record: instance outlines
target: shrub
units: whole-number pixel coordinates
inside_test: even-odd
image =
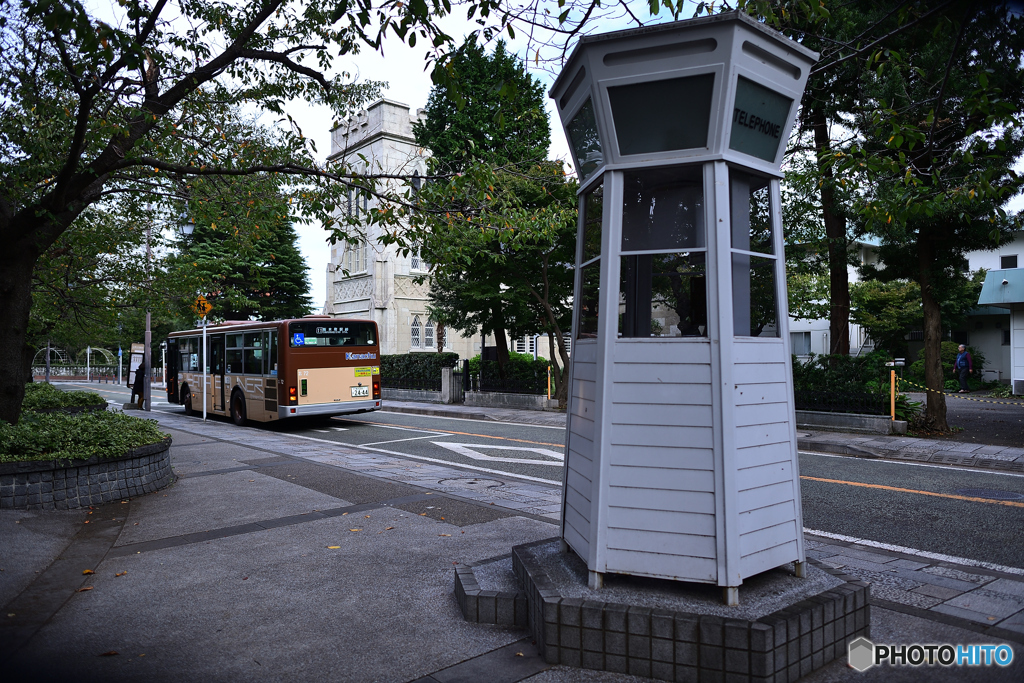
[[[423,380],[435,382],[440,382],[442,368],[455,367],[460,359],[457,353],[445,352],[443,353],[417,353],[386,355],[382,355],[380,359],[381,375],[383,379],[394,379]]]
[[[799,393],[803,391],[820,392],[827,391],[841,393],[873,393],[888,392],[888,368],[884,364],[889,361],[888,355],[882,352],[873,352],[862,356],[830,355],[813,355],[805,362],[801,362],[794,356],[792,364],[795,391]]]
[[[92,406],[100,404],[106,404],[106,400],[96,392],[82,391],[63,391],[48,383],[27,383],[22,409],[26,411],[32,411],[44,409],[84,406]]]
[[[922,409],[922,402],[910,400],[907,396],[903,394],[896,395],[895,410],[895,419],[913,423],[921,415]]]
[[[106,411],[70,415],[65,413],[36,413],[25,411],[16,425],[0,422],[0,462],[9,462],[31,460],[67,460],[97,457],[105,459],[120,457],[138,447],[159,442],[166,437],[154,421]]]
[[[1008,398],[1013,396],[1011,386],[1007,384],[997,383],[991,390],[991,396],[995,398]]]

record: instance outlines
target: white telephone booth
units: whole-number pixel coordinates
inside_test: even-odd
[[[738,12],[582,38],[551,90],[572,149],[581,184],[562,538],[589,566],[592,586],[599,586],[606,572],[720,585],[733,605],[743,579],[793,561],[802,574],[804,558],[780,200],[781,161],[808,74],[818,55]]]

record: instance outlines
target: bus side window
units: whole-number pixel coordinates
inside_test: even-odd
[[[242,373],[242,334],[228,334],[226,337],[226,372],[230,374],[238,374]]]

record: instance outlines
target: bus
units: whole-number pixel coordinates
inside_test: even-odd
[[[204,385],[204,357],[206,369],[206,406],[209,413],[231,417],[235,424],[242,425],[248,421],[267,422],[296,417],[337,415],[375,411],[381,408],[380,356],[378,330],[374,321],[331,318],[327,316],[307,316],[303,318],[268,322],[226,322],[207,327],[205,356],[202,329],[172,332],[167,339],[167,397],[169,402],[182,405],[189,417],[202,409]]]

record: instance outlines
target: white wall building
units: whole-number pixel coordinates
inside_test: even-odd
[[[381,353],[388,354],[437,351],[438,330],[428,314],[429,284],[416,282],[416,278],[429,272],[430,265],[414,252],[404,257],[395,246],[384,247],[379,241],[379,228],[365,225],[363,238],[359,244],[339,243],[331,247],[331,259],[326,270],[326,295],[324,313],[336,317],[368,318],[377,321],[380,332]],[[359,171],[369,174],[425,175],[428,151],[417,145],[413,133],[413,123],[424,114],[422,109],[411,115],[408,105],[382,98],[331,132],[331,160],[344,159]],[[444,350],[458,353],[464,359],[481,353],[480,334],[466,338],[449,330],[445,335]],[[509,340],[510,350],[537,355],[545,358],[549,357],[546,336],[539,337],[535,346],[533,336]],[[358,215],[374,209],[375,201],[359,199],[353,196],[342,210]],[[401,191],[400,181],[389,181],[388,190]],[[488,337],[487,346],[494,345],[493,337]]]
[[[970,253],[968,257],[971,272],[983,268],[988,270],[979,303],[979,308],[969,317],[967,342],[985,355],[987,368],[985,379],[997,379],[1012,386],[1014,394],[1024,394],[1024,231],[1015,233],[1013,239],[1001,244],[997,250]]]

